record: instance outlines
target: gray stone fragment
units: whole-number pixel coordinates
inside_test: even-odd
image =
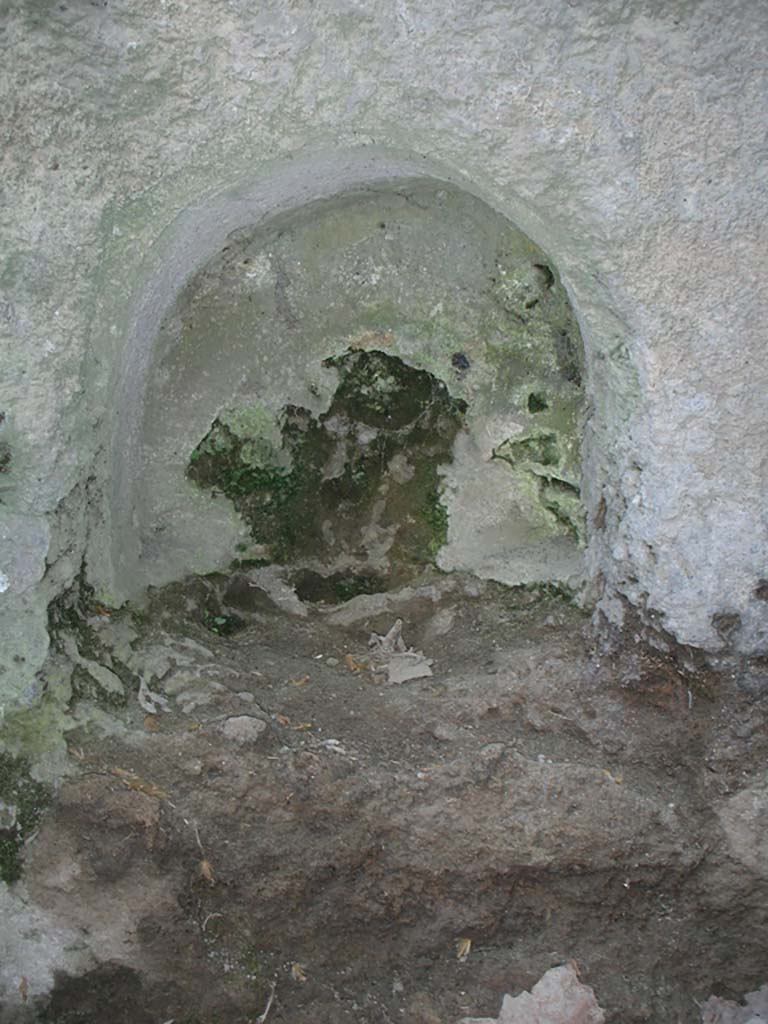
[[[759,989],[749,993],[745,997],[743,1005],[715,996],[711,997],[701,1005],[702,1024],[764,1024],[768,1019],[768,984],[764,984]]]
[[[228,694],[227,688],[221,684],[197,679],[191,679],[185,676],[184,680],[190,684],[190,688],[180,690],[174,698],[184,714],[190,714],[199,707],[206,706]]]
[[[143,678],[140,684],[138,695],[138,702],[142,709],[149,714],[156,714],[160,711],[170,711],[170,706],[167,698],[151,690]]]
[[[768,878],[768,784],[764,781],[748,787],[720,802],[716,807],[717,816],[726,836],[731,856],[746,868],[763,878]]]
[[[109,668],[81,655],[74,637],[65,633],[61,638],[61,643],[65,653],[72,663],[87,673],[106,693],[120,696],[124,695],[124,687],[119,677]]]
[[[432,727],[429,731],[433,738],[441,742],[451,742],[456,740],[460,737],[461,731],[458,727],[449,723],[438,723]]]
[[[154,680],[162,679],[170,670],[176,661],[183,661],[169,645],[157,644],[139,648],[131,654],[128,663],[132,671],[136,672],[149,683]]]
[[[80,664],[83,669],[89,674],[106,693],[121,696],[124,694],[124,686],[118,675],[110,669],[93,661],[86,659],[81,659]]]
[[[17,809],[15,805],[7,803],[0,798],[0,829],[11,829],[16,825],[17,817]]]
[[[387,634],[383,636],[373,633],[369,639],[373,672],[384,673],[389,684],[400,684],[411,680],[432,676],[432,659],[428,659],[420,652],[407,648],[402,636],[402,620],[398,618]]]
[[[250,715],[241,715],[228,718],[222,723],[220,730],[225,737],[240,744],[251,743],[257,741],[267,729],[267,723],[261,719]]]
[[[465,1018],[458,1024],[603,1024],[605,1017],[595,998],[591,988],[581,983],[575,969],[570,964],[549,970],[532,989],[530,993],[524,992],[514,998],[506,994],[498,1018]]]

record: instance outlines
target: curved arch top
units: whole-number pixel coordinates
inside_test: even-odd
[[[134,595],[141,586],[134,570],[141,555],[136,516],[136,494],[144,476],[142,464],[148,453],[142,450],[141,423],[150,379],[163,354],[158,348],[162,323],[188,282],[212,260],[235,232],[257,230],[294,211],[354,194],[362,197],[388,194],[414,187],[447,188],[470,197],[507,222],[504,212],[461,176],[426,159],[367,150],[307,154],[262,170],[257,178],[210,195],[185,209],[163,233],[145,262],[143,280],[133,299],[133,307],[120,359],[116,392],[118,396],[111,459],[111,492],[105,496],[106,505],[101,534],[96,530],[88,566],[93,580],[118,602]],[[231,510],[221,510],[221,536],[232,532]]]

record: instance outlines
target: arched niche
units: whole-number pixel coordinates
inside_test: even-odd
[[[192,572],[222,570],[235,559],[291,560],[330,572],[352,566],[402,577],[390,553],[422,509],[431,526],[410,545],[416,561],[431,559],[443,570],[462,569],[510,584],[546,581],[575,584],[582,574],[585,530],[581,500],[582,430],[588,388],[580,332],[554,262],[468,183],[424,162],[363,152],[309,157],[185,210],[159,243],[137,295],[119,374],[117,415],[103,527],[95,532],[89,564],[92,577],[116,602]],[[340,475],[365,472],[360,448],[379,444],[388,472],[368,482],[368,513],[341,538],[325,499],[316,522],[306,486],[297,506],[283,501],[280,511],[313,530],[320,543],[300,550],[279,545],[229,479],[233,467],[242,467],[247,483],[272,470],[294,490],[309,476],[319,492]],[[356,423],[342,403],[354,388],[377,381],[393,379],[401,401],[411,385],[441,389],[461,413],[430,461],[384,443],[385,422],[371,422],[370,407]],[[314,436],[347,433],[332,452],[327,443],[311,468],[299,463],[285,428],[295,411]],[[426,467],[428,481],[400,510],[391,495]],[[385,515],[372,509],[383,487]],[[216,469],[214,456],[225,449],[226,465]],[[344,496],[349,508],[359,502],[353,489]]]

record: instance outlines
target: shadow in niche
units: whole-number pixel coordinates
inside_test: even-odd
[[[385,577],[372,573],[351,573],[339,572],[326,576],[308,569],[303,569],[296,573],[290,581],[294,588],[297,596],[302,601],[312,603],[340,604],[356,596],[376,594],[386,590],[389,582]]]

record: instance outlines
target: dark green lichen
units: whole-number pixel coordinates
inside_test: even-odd
[[[578,542],[584,540],[586,526],[584,510],[581,501],[579,489],[572,484],[556,477],[541,477],[540,482],[540,499],[542,504],[571,535]]]
[[[529,412],[534,414],[545,411],[549,408],[549,403],[544,395],[536,392],[531,392],[528,397],[527,406]]]
[[[542,466],[558,466],[561,460],[560,448],[557,434],[551,431],[537,431],[517,440],[507,441],[496,450],[495,455],[514,466],[527,463],[535,463]]]
[[[94,589],[87,583],[84,567],[70,586],[48,605],[48,630],[54,648],[61,648],[63,635],[68,634],[75,637],[79,652],[82,656],[94,659],[98,652],[98,643],[94,632],[86,620],[95,609]]]
[[[250,526],[254,540],[266,547],[272,560],[285,563],[303,556],[326,558],[351,550],[364,563],[367,557],[365,534],[369,526],[393,530],[394,540],[389,553],[392,564],[402,568],[432,561],[445,539],[448,517],[438,498],[438,467],[451,462],[453,442],[467,406],[451,397],[445,385],[435,377],[383,352],[354,350],[328,360],[324,365],[337,371],[340,382],[327,412],[316,418],[305,408],[290,406],[282,410],[282,450],[271,452],[261,438],[238,434],[219,418],[190,458],[188,476],[199,485],[227,495]]]
[[[51,794],[46,786],[32,779],[29,769],[29,763],[24,759],[0,753],[0,879],[9,885],[18,880],[22,873],[22,853],[24,842],[35,830],[44,811],[51,801]]]
[[[563,328],[557,331],[555,335],[555,352],[559,370],[566,381],[580,387],[582,382],[582,354],[580,340],[574,340],[573,334],[577,334],[574,325],[569,325],[571,329]]]
[[[247,461],[246,453],[252,446],[252,438],[238,436],[225,424],[217,419],[206,437],[192,455],[187,475],[200,486],[220,491],[230,498],[243,517],[251,526],[254,539],[269,548],[274,559],[281,562],[289,557],[297,543],[301,526],[300,517],[295,514],[298,506],[307,504],[311,497],[311,487],[319,484],[319,469],[316,464],[321,461],[323,438],[318,436],[317,425],[306,410],[291,407],[285,410],[283,429],[283,446],[293,459],[292,469],[287,469],[275,463],[257,464]],[[309,448],[314,447],[314,457],[309,457]]]
[[[458,408],[459,404],[450,399],[445,385],[427,372],[412,368],[399,359],[379,351],[356,351],[326,360],[325,365],[339,370],[341,379],[328,414],[343,413],[351,420],[388,431],[396,431],[409,427],[432,410],[435,404],[445,406],[446,410]]]
[[[427,551],[431,558],[435,557],[447,540],[449,520],[448,512],[441,500],[439,490],[435,487],[427,494],[425,502],[420,511],[420,515],[430,534],[430,539],[427,545]]]
[[[123,685],[123,692],[108,690],[88,670],[84,664],[76,664],[71,679],[71,696],[74,701],[90,701],[109,711],[119,710],[127,705],[130,693],[138,689],[138,680],[126,665],[105,649],[96,631],[88,620],[97,615],[137,615],[129,610],[118,612],[107,608],[95,599],[95,591],[86,581],[84,567],[69,588],[61,593],[48,607],[48,625],[53,649],[67,655],[73,645],[81,659],[103,666],[115,674]]]

